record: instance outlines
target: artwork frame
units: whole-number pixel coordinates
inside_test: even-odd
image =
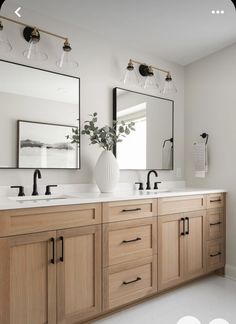
[[[72,144],[70,139],[65,138],[72,133],[72,129],[79,128],[79,126],[58,124],[23,120],[17,120],[17,169],[38,169],[75,170],[80,169],[81,165],[80,151],[78,143]],[[57,153],[53,156],[52,152]],[[34,136],[31,140],[30,136]]]

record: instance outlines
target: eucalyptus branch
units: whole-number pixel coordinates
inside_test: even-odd
[[[83,129],[81,133],[85,135],[89,136],[90,144],[97,144],[102,148],[109,151],[112,150],[115,144],[123,141],[123,139],[129,135],[131,131],[135,131],[135,123],[133,122],[126,123],[123,121],[120,122],[114,121],[112,127],[107,125],[101,128],[97,127],[98,115],[96,112],[91,115],[90,114],[91,120],[86,121]]]

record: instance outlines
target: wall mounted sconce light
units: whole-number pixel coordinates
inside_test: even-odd
[[[61,57],[57,62],[56,60],[56,65],[61,68],[78,68],[78,63],[71,57],[71,53],[72,49],[70,44],[68,38],[48,31],[42,29],[34,26],[34,27],[30,26],[27,24],[4,16],[0,16],[0,51],[6,52],[12,49],[11,45],[7,38],[2,36],[3,29],[3,25],[2,20],[6,20],[12,23],[14,23],[25,27],[23,31],[23,37],[29,44],[27,48],[23,53],[23,56],[29,60],[36,61],[44,61],[48,59],[48,55],[40,50],[39,44],[41,37],[40,32],[63,40],[64,42],[62,48],[62,52]]]
[[[129,84],[138,85],[146,89],[158,89],[163,94],[168,94],[177,92],[177,89],[172,79],[171,72],[154,66],[145,64],[136,60],[130,59],[125,71],[124,76],[122,80],[124,84]],[[135,65],[137,65],[138,69],[135,68]],[[161,76],[164,75],[164,78]]]

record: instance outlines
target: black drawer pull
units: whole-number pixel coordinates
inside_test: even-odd
[[[64,262],[64,239],[62,235],[59,239],[60,239],[61,243],[61,254],[60,261],[63,262]]]
[[[51,258],[50,263],[55,264],[55,240],[56,239],[52,238],[50,240],[52,243],[52,260]]]
[[[135,238],[137,239],[127,240],[123,240],[122,243],[124,243],[124,244],[138,241],[143,240],[139,237]]]
[[[221,252],[217,252],[216,254],[210,254],[210,257],[214,257],[218,256],[222,254]]]
[[[187,222],[187,230],[185,232],[186,235],[189,235],[190,231],[189,217],[186,217],[185,219]]]
[[[139,208],[135,208],[133,209],[123,209],[122,212],[131,212],[140,211],[143,209]]]
[[[141,277],[137,277],[136,279],[128,282],[124,281],[123,283],[124,285],[128,285],[139,281],[143,279]]]
[[[215,223],[210,223],[210,226],[213,226],[222,224],[222,222],[219,222]]]
[[[181,218],[180,222],[183,222],[183,229],[181,233],[181,236],[185,236],[185,219],[183,218]]]
[[[210,202],[221,202],[221,198],[217,199],[211,199]]]

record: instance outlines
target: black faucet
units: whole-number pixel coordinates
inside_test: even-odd
[[[157,178],[158,176],[158,175],[156,171],[154,170],[150,170],[147,175],[147,183],[146,190],[150,190],[151,189],[150,180],[150,176],[153,172]]]
[[[34,196],[39,195],[37,185],[37,178],[40,179],[42,178],[41,173],[39,169],[37,169],[34,171],[33,180],[33,189],[32,196]]]

